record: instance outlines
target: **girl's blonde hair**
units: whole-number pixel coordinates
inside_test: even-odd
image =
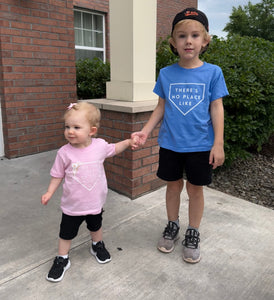
[[[204,36],[204,41],[207,41],[208,43],[206,46],[201,48],[200,54],[204,53],[207,49],[211,40],[211,36],[210,35],[204,26],[198,21],[191,19],[185,19],[180,21],[175,25],[172,35],[170,39],[169,38],[170,47],[173,53],[178,56],[178,52],[177,51],[173,46],[171,43],[171,39],[173,39],[173,37],[174,33],[179,25],[184,24],[189,24],[194,21],[198,23],[202,32]]]
[[[92,104],[87,102],[77,102],[79,103],[74,103],[69,106],[64,114],[63,119],[65,120],[68,115],[73,111],[85,111],[87,119],[90,124],[91,127],[95,127],[98,129],[100,125],[101,115],[100,110]]]

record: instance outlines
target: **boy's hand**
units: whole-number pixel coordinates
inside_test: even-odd
[[[223,165],[225,158],[224,150],[222,146],[214,146],[214,144],[210,152],[209,163],[210,164],[214,167],[212,168],[215,169],[219,166]]]

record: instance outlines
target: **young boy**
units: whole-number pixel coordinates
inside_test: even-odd
[[[217,66],[201,61],[199,55],[206,50],[210,41],[210,37],[208,33],[208,19],[204,13],[194,8],[187,8],[176,15],[173,21],[170,42],[171,51],[180,58],[178,63],[161,69],[154,91],[159,97],[158,103],[149,120],[142,130],[131,135],[138,136],[140,145],[144,144],[148,136],[161,120],[162,121],[159,133],[158,142],[160,146],[159,157],[159,168],[156,176],[167,181],[166,198],[166,204],[168,223],[158,243],[158,249],[163,252],[168,253],[174,249],[174,243],[179,237],[179,221],[180,195],[184,185],[183,176],[184,170],[187,178],[186,187],[189,199],[189,225],[186,231],[183,243],[183,258],[186,262],[195,263],[200,262],[200,239],[199,228],[203,213],[204,205],[203,186],[211,183],[211,174],[213,169],[223,164],[225,157],[223,147],[224,113],[222,99],[228,93],[221,69]]]

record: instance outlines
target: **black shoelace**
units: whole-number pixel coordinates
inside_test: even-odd
[[[189,229],[186,231],[185,238],[183,241],[183,245],[188,248],[197,249],[198,247],[199,241],[200,243],[199,232],[197,230],[193,229]]]
[[[176,235],[179,229],[177,225],[174,222],[170,221],[169,222],[165,229],[163,233],[163,237],[166,239],[171,239],[172,241]]]

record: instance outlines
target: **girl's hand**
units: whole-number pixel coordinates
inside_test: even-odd
[[[44,195],[43,194],[41,198],[41,202],[44,206],[45,204],[46,206],[49,201],[51,197],[51,194],[48,192],[46,193]]]
[[[140,140],[138,136],[136,135],[132,137],[131,135],[130,144],[132,150],[133,150],[137,148],[138,148],[140,141],[138,140]]]

